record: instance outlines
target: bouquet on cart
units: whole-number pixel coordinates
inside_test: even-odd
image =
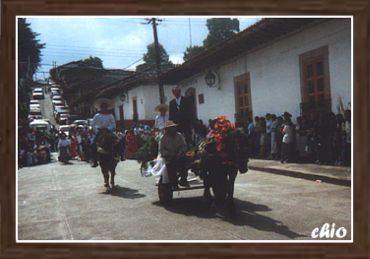
[[[220,162],[224,164],[232,165],[237,167],[241,173],[245,173],[247,170],[248,157],[247,142],[247,138],[244,133],[237,129],[234,124],[229,121],[226,116],[220,116],[213,120],[211,126],[211,130],[208,132],[206,140],[201,143],[198,147],[199,156],[203,162],[203,166],[208,167]]]
[[[158,155],[158,141],[156,137],[151,135],[152,136],[148,136],[143,144],[137,151],[135,154],[136,159],[141,165],[141,172],[143,175],[143,170],[147,169],[148,163],[148,162],[154,160]]]
[[[140,172],[143,177],[148,177],[153,175],[157,177],[163,176],[163,183],[168,183],[169,181],[168,177],[165,163],[164,159],[160,156],[158,152],[159,146],[159,142],[162,136],[161,132],[154,132],[154,134],[147,137],[143,145],[138,150],[135,155],[136,155],[136,160],[141,163]]]

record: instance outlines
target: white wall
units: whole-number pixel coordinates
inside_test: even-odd
[[[137,97],[138,117],[139,120],[154,120],[156,115],[155,108],[160,102],[159,95],[159,89],[157,84],[151,84],[149,85],[140,85],[136,87],[129,90],[127,95],[127,99],[123,102],[120,100],[119,96],[114,97],[115,103],[115,114],[117,121],[119,118],[119,106],[123,104],[124,106],[124,116],[125,120],[133,120],[133,97]],[[165,86],[165,89],[171,89],[171,86]],[[172,97],[167,92],[167,99]]]
[[[209,88],[204,82],[204,74],[198,75],[190,79],[180,82],[184,93],[187,88],[192,87],[196,88],[198,118],[206,122],[211,118],[222,115],[227,115],[233,122],[235,112],[234,77],[249,72],[251,80],[251,96],[253,116],[262,116],[268,113],[282,114],[285,110],[291,112],[294,118],[300,115],[301,92],[299,55],[304,53],[327,45],[329,50],[329,56],[330,84],[333,112],[337,112],[336,108],[338,95],[342,97],[345,104],[351,101],[351,29],[350,19],[335,19],[312,27],[280,40],[265,47],[231,61],[224,65],[215,68],[219,75],[221,89]],[[198,104],[198,97],[200,93],[204,94],[205,104]]]

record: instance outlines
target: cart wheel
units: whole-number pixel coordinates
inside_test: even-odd
[[[158,194],[160,202],[163,205],[167,205],[171,203],[173,197],[173,193],[171,189],[171,185],[169,183],[167,184],[163,184],[162,182],[162,178],[161,176],[158,185]]]

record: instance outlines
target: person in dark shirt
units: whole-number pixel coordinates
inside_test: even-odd
[[[172,91],[175,98],[169,102],[169,120],[173,121],[174,123],[178,124],[178,131],[184,134],[186,142],[188,146],[192,144],[192,125],[193,121],[192,114],[192,107],[190,103],[189,99],[181,95],[181,90],[179,87],[175,87]]]

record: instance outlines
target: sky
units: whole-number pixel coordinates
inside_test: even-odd
[[[35,32],[39,34],[38,38],[41,43],[46,43],[45,47],[42,51],[42,57],[41,66],[38,71],[37,75],[37,79],[41,79],[48,76],[48,72],[54,61],[59,65],[93,56],[97,56],[103,60],[103,66],[108,69],[111,68],[134,70],[137,65],[143,63],[142,57],[146,52],[146,46],[154,41],[152,25],[146,23],[145,17],[111,17],[107,16],[97,17],[73,17],[50,16],[46,17],[25,17],[31,28]],[[191,45],[201,45],[208,33],[206,25],[206,19],[211,17],[160,17],[162,21],[157,28],[159,41],[164,47],[169,55],[170,60],[177,65],[183,63],[183,54],[187,47]],[[241,31],[260,20],[260,17],[239,16],[230,18],[238,18],[240,22],[240,29]]]

